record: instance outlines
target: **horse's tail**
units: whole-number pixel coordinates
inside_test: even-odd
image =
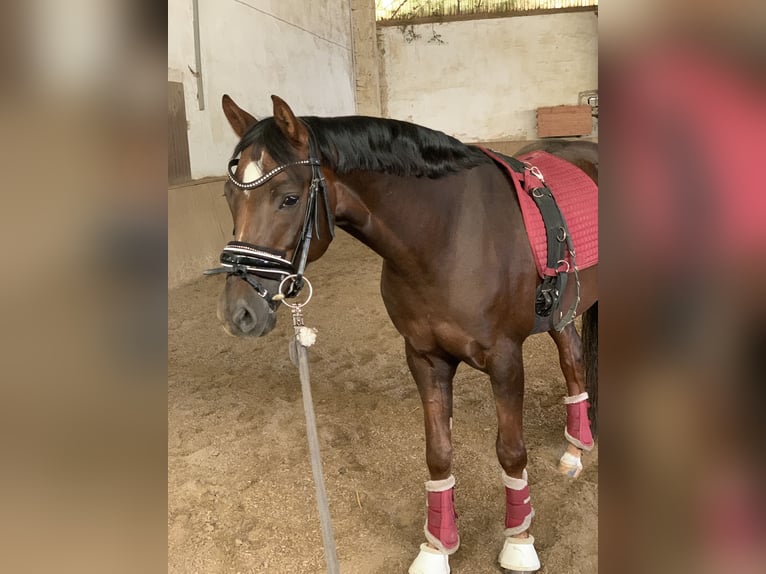
[[[588,413],[591,424],[591,429],[593,436],[597,436],[598,424],[598,301],[588,308],[582,316],[582,339],[585,363],[585,389],[589,396],[590,407]]]

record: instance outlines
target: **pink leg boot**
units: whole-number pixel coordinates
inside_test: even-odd
[[[506,498],[505,537],[517,535],[527,530],[530,526],[534,513],[531,504],[527,479],[527,471],[524,469],[521,480],[508,476],[503,470],[502,477],[502,481],[505,486]]]
[[[582,393],[578,395],[570,397],[565,397],[564,401],[567,409],[567,422],[565,430],[565,437],[570,443],[580,449],[587,451],[592,450],[594,443],[590,429],[590,425],[587,413],[588,407],[588,393]]]
[[[451,474],[447,479],[425,482],[428,503],[427,518],[424,530],[427,541],[433,546],[445,554],[452,554],[458,549],[460,543],[456,521],[457,517],[454,504],[454,490],[455,480]]]
[[[520,534],[528,530],[535,513],[531,506],[526,470],[523,470],[522,478],[518,479],[509,476],[503,471],[502,480],[505,487],[506,497],[505,540],[503,548],[499,556],[500,565],[505,569],[520,572],[534,572],[540,568],[540,562],[534,546],[534,539],[531,535],[525,538],[515,538]]]

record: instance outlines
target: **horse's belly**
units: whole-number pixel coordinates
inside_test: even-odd
[[[536,276],[530,255],[529,273],[518,274],[511,280],[501,280],[496,276],[479,278],[475,275],[472,280],[444,277],[441,281],[411,282],[388,269],[385,261],[381,281],[381,291],[386,308],[395,327],[415,350],[422,354],[446,353],[478,369],[484,369],[487,361],[487,353],[500,342],[509,339],[521,341],[530,333],[534,322],[534,293]],[[492,268],[482,267],[484,271]]]

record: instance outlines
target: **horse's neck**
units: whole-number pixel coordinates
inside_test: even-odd
[[[440,246],[446,246],[455,230],[456,221],[459,217],[462,186],[455,185],[454,180],[447,184],[447,179],[435,180],[424,178],[399,178],[381,174],[365,172],[340,176],[338,183],[338,204],[336,210],[338,225],[394,265],[400,266],[410,262],[417,266],[434,255]]]

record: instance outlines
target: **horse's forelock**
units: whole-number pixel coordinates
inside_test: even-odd
[[[268,117],[254,124],[243,136],[237,145],[234,151],[234,156],[238,155],[247,149],[251,147],[255,156],[259,156],[261,152],[265,149],[271,158],[279,165],[298,160],[296,151],[278,127],[273,117]]]

